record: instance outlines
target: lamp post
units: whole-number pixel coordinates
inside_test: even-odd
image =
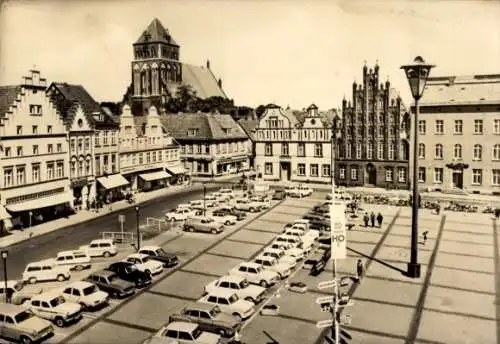
[[[141,250],[140,249],[140,243],[141,245],[140,239],[141,241],[140,234],[139,222],[140,212],[140,207],[138,206],[135,207],[136,215],[136,227],[137,245],[137,251]]]
[[[203,216],[206,216],[206,185],[207,184],[203,183]]]
[[[426,63],[421,56],[417,56],[411,64],[400,66],[405,72],[415,104],[413,127],[413,162],[412,191],[412,215],[411,238],[411,252],[410,261],[407,267],[407,276],[411,278],[420,278],[421,272],[421,267],[418,261],[418,209],[419,205],[418,198],[418,131],[419,101],[423,94],[424,90],[430,71],[435,66]]]
[[[29,228],[33,227],[32,226],[32,215],[33,215],[32,211],[29,211]]]
[[[4,282],[5,303],[9,303],[10,302],[8,293],[8,289],[7,287],[8,285],[7,280],[8,282],[7,269],[7,263],[8,251],[4,250],[1,251],[1,255],[3,262]]]

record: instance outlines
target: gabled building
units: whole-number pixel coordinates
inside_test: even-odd
[[[259,121],[255,115],[248,118],[242,118],[237,121],[238,123],[245,132],[249,138],[248,145],[248,150],[251,154],[249,164],[251,169],[255,168],[254,158],[255,156],[255,139],[256,129],[259,125]]]
[[[14,225],[26,227],[68,214],[68,207],[73,207],[73,196],[70,189],[69,168],[69,147],[66,126],[63,118],[50,98],[45,92],[47,86],[45,78],[41,78],[39,70],[30,70],[30,76],[23,78],[22,84],[14,86],[0,86],[0,219],[6,227],[12,226],[11,217],[14,221]],[[75,108],[76,113],[82,110]]]
[[[268,104],[255,130],[255,167],[258,174],[263,180],[324,183],[331,183],[331,164],[332,118],[328,119],[324,113],[320,113],[317,106],[313,104],[308,108],[306,113],[298,116],[291,110],[285,110],[274,104]]]
[[[124,180],[119,174],[119,155],[118,150],[119,126],[108,113],[107,114],[82,86],[54,82],[48,87],[46,92],[53,101],[64,120],[69,136],[70,147],[69,151],[70,177],[75,206],[87,209],[91,203],[111,190],[125,185]],[[116,181],[113,185],[110,180]],[[109,197],[103,197],[103,201]]]
[[[335,178],[338,185],[355,186],[362,186],[366,185],[397,189],[409,188],[408,170],[409,166],[409,144],[408,140],[409,116],[399,95],[391,86],[389,80],[384,83],[379,83],[379,68],[378,63],[373,69],[363,66],[363,84],[352,83],[352,100],[348,101],[344,99],[342,103],[342,115],[341,136],[339,144]]]
[[[218,176],[226,174],[232,174],[249,170],[251,153],[249,139],[246,133],[230,115],[220,114],[192,113],[190,114],[162,115],[161,120],[164,126],[181,146],[181,158],[186,168],[192,176]]]

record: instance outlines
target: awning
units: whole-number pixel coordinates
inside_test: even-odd
[[[100,184],[105,188],[107,189],[111,189],[129,184],[129,182],[120,174],[116,174],[105,177],[101,177],[97,179]]]
[[[70,202],[71,198],[74,196],[69,192],[59,193],[61,194],[52,195],[49,197],[45,197],[27,201],[26,202],[18,203],[10,205],[6,205],[6,208],[11,212],[19,212],[26,211],[48,207]]]
[[[8,214],[4,207],[0,206],[0,221],[3,220],[11,218],[10,214]]]
[[[174,165],[176,166],[167,167],[167,169],[170,173],[178,175],[181,174],[186,174],[186,172],[185,168],[181,165]]]
[[[141,178],[146,181],[150,181],[168,178],[172,176],[171,175],[165,171],[159,171],[157,172],[153,172],[139,175],[140,177]]]

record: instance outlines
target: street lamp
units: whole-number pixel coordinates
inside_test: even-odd
[[[1,256],[3,261],[4,281],[4,286],[5,302],[8,303],[9,303],[8,287],[8,282],[7,284],[8,279],[7,272],[7,263],[8,251],[4,250],[1,251]]]
[[[412,217],[411,240],[411,256],[407,268],[407,276],[413,278],[420,278],[421,272],[421,267],[418,261],[418,209],[419,205],[418,198],[418,135],[419,99],[422,97],[429,74],[434,65],[427,64],[421,56],[417,56],[411,64],[401,66],[405,73],[408,80],[411,92],[415,102],[413,130],[413,151],[412,202]]]
[[[203,216],[206,216],[206,185],[207,184],[203,183]]]
[[[135,206],[136,216],[136,227],[137,245],[137,251],[141,250],[140,249],[140,231],[139,224],[140,208],[139,206]]]

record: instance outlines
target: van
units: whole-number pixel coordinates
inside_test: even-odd
[[[0,332],[2,336],[16,342],[26,343],[41,342],[46,338],[53,336],[55,330],[49,321],[39,318],[21,306],[5,303],[0,303]]]
[[[108,257],[116,255],[118,251],[117,247],[114,242],[110,239],[96,239],[91,241],[89,245],[80,246],[79,251],[84,251],[88,256],[93,257]]]
[[[26,281],[33,284],[39,281],[49,281],[56,280],[60,282],[70,279],[71,275],[69,267],[56,265],[54,259],[49,259],[31,263],[26,266],[22,276],[23,281]]]
[[[63,251],[58,253],[55,259],[56,265],[63,266],[68,266],[71,270],[75,270],[80,271],[84,269],[87,269],[91,267],[91,258],[86,252],[82,251]]]
[[[66,301],[64,297],[54,292],[48,292],[33,297],[30,301],[29,306],[29,310],[37,316],[44,319],[51,321],[58,327],[63,327],[71,323],[78,322],[82,317],[82,306],[76,303]]]

